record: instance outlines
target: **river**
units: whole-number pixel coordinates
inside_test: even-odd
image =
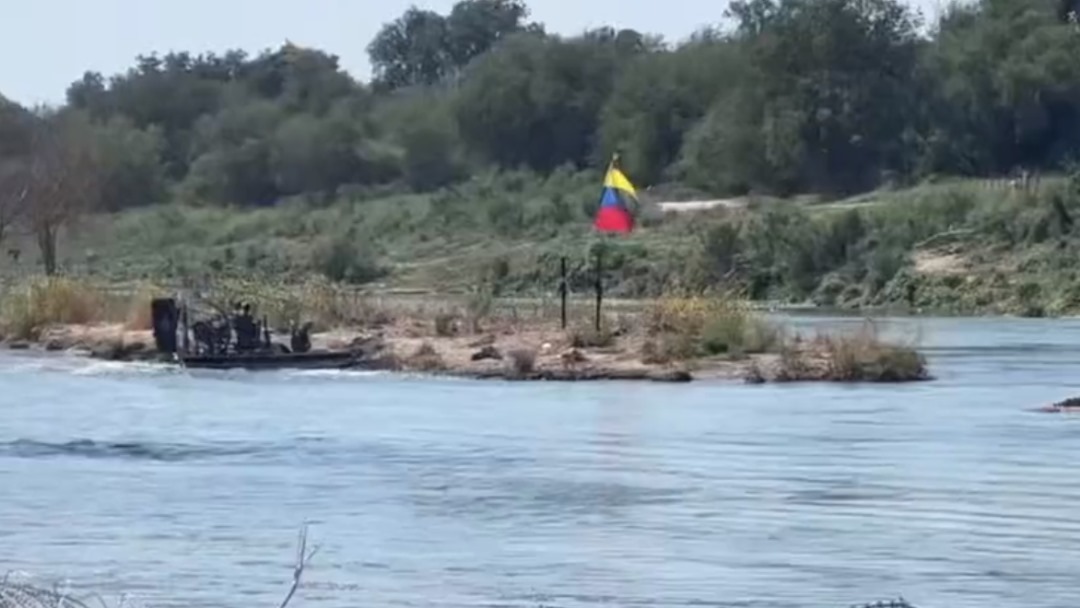
[[[1080,452],[1080,417],[1033,413],[1030,408],[1080,393],[1080,320],[913,319],[889,321],[888,331],[920,338],[937,381],[899,386],[688,384],[515,384],[358,373],[191,374],[57,356],[0,355],[0,568],[37,581],[69,581],[73,588],[147,606],[275,608],[288,590],[298,527],[310,521],[310,542],[319,546],[292,607],[452,607],[726,606],[744,608],[834,608],[901,596],[919,608],[1072,608],[1080,604],[1080,495],[1075,459]],[[843,322],[836,319],[799,319],[802,326]]]

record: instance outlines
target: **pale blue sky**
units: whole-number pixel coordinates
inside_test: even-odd
[[[11,3],[3,9],[4,32],[0,37],[0,94],[26,104],[62,102],[66,87],[88,69],[110,74],[127,69],[140,52],[186,50],[194,53],[239,48],[252,52],[279,46],[287,38],[297,44],[317,47],[340,56],[344,68],[364,82],[371,76],[365,48],[382,24],[397,17],[411,4],[445,13],[455,0],[31,0]],[[551,31],[572,34],[603,24],[662,34],[668,40],[682,39],[702,25],[721,21],[727,2],[717,0],[529,0],[533,19],[545,23]],[[931,19],[940,0],[910,0]]]

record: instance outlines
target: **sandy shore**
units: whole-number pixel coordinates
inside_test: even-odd
[[[795,381],[837,381],[828,357],[808,343],[801,348],[795,365],[791,355],[763,354],[737,358],[720,357],[661,363],[643,361],[643,338],[625,336],[606,348],[575,348],[564,331],[530,329],[448,337],[423,335],[422,329],[405,326],[367,330],[341,329],[312,335],[312,351],[350,351],[356,353],[359,368],[422,373],[481,379],[576,381],[617,380],[637,380],[661,382],[686,382],[703,379],[757,383]],[[151,332],[147,330],[132,330],[120,324],[61,325],[44,328],[36,341],[7,343],[9,348],[67,352],[100,359],[119,361],[152,361],[164,359],[156,350]],[[924,380],[928,377],[894,379],[886,381]],[[288,336],[277,336],[273,341],[287,343]]]

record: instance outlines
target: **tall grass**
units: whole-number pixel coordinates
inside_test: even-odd
[[[826,359],[828,366],[827,375],[830,380],[844,382],[893,382],[926,379],[928,375],[925,358],[911,346],[886,341],[881,338],[876,325],[867,321],[856,333],[817,337],[817,342]]]
[[[33,277],[19,285],[9,288],[0,300],[0,331],[6,339],[23,340],[36,339],[47,326],[58,324],[82,324],[102,321],[106,312],[106,298],[104,293],[93,285],[85,281],[63,277]]]
[[[266,317],[271,327],[281,331],[306,322],[312,322],[316,331],[345,326],[366,326],[386,324],[392,321],[389,311],[375,304],[356,290],[332,282],[316,275],[298,284],[254,279],[225,279],[214,282],[206,291],[206,301],[215,311],[227,313],[237,301],[252,304],[254,314],[260,317]]]
[[[726,293],[713,296],[692,296],[688,297],[670,296],[659,298],[647,307],[645,314],[645,326],[651,337],[660,341],[659,353],[655,352],[655,343],[649,356],[676,359],[688,359],[703,356],[727,355],[736,357],[773,351],[782,343],[782,332],[750,308],[749,303],[733,294]]]

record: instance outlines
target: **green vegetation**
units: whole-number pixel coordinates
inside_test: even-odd
[[[721,356],[739,358],[778,350],[783,341],[780,330],[765,321],[743,301],[730,293],[711,297],[664,297],[651,304],[645,311],[646,332],[649,338],[643,346],[643,357],[656,362]]]
[[[342,71],[330,53],[288,45],[258,53],[142,55],[128,72],[110,76],[89,72],[72,84],[62,108],[26,109],[0,99],[0,241],[21,253],[2,266],[14,272],[39,262],[47,273],[88,274],[102,281],[202,282],[251,278],[263,283],[299,285],[317,275],[331,282],[445,290],[471,288],[470,324],[500,295],[550,295],[556,284],[560,256],[570,257],[570,289],[588,291],[595,248],[604,246],[609,295],[634,297],[741,287],[753,299],[854,307],[888,306],[968,312],[1067,313],[1080,310],[1080,278],[1070,265],[1080,250],[1073,219],[1080,206],[1080,182],[1073,167],[1080,151],[1080,42],[1074,4],[1063,0],[982,0],[950,6],[938,23],[926,24],[899,0],[747,0],[730,3],[731,27],[704,29],[676,44],[633,30],[601,28],[570,37],[547,33],[519,0],[462,0],[445,15],[413,8],[383,29],[368,47],[376,77],[365,85]],[[600,243],[589,231],[603,169],[614,152],[642,191],[641,228],[632,238]],[[770,336],[745,337],[743,327],[701,326],[702,343],[655,345],[658,351],[746,352]],[[727,197],[731,206],[688,215],[665,214],[654,204],[668,199]],[[1023,172],[1069,176],[999,189],[990,180]]]

